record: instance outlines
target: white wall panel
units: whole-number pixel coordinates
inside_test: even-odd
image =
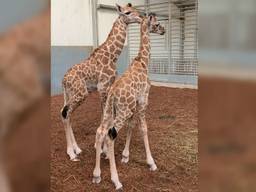
[[[92,24],[91,9],[90,0],[52,0],[51,3],[51,44],[55,46],[93,46],[92,31]]]
[[[93,46],[92,17],[92,8],[89,0],[52,0],[51,3],[51,44],[54,46]],[[118,16],[115,11],[99,9],[98,12],[98,34],[99,44],[105,41],[112,27],[114,22]],[[134,6],[143,4],[145,0],[98,0],[98,4],[102,4],[115,6],[116,2],[122,6],[126,5],[128,3],[132,3]]]

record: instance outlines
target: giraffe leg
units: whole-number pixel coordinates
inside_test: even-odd
[[[151,154],[150,148],[149,145],[147,130],[147,126],[145,116],[145,114],[141,114],[139,118],[140,120],[140,128],[142,132],[144,142],[146,153],[147,163],[150,167],[151,172],[152,171],[154,171],[158,168],[157,167]]]
[[[106,89],[103,89],[101,90],[100,91],[101,107],[102,112],[101,117],[101,122],[103,119],[103,112],[106,104],[107,96],[107,91],[104,90]],[[103,144],[101,152],[102,153],[105,155],[105,159],[108,159],[108,151],[107,153],[108,148],[106,142],[106,137],[103,141]]]
[[[82,151],[79,147],[76,141],[73,131],[72,127],[70,125],[71,139],[73,148],[76,155],[79,155]]]
[[[128,121],[127,133],[125,147],[122,153],[122,158],[121,162],[124,163],[128,163],[129,159],[129,150],[131,138],[132,133],[132,129],[131,120]]]
[[[105,155],[105,159],[109,159],[108,154],[108,148],[106,138],[105,138],[103,142],[103,146],[102,151]]]
[[[96,136],[95,146],[96,150],[96,162],[95,167],[93,173],[93,178],[92,182],[97,184],[100,183],[101,179],[100,161],[101,151],[102,143],[106,135],[106,130],[102,128],[104,127],[101,124],[100,127],[97,129]]]
[[[67,101],[68,97],[69,98],[64,88],[64,106],[61,111],[62,119],[65,128],[65,132],[67,144],[67,153],[70,158],[70,160],[75,161],[79,161],[78,157],[76,156],[82,152],[77,143],[74,135],[73,130],[71,126],[70,118],[72,113],[80,104],[85,99],[88,94],[88,93],[85,87],[79,95],[73,95],[72,98]]]
[[[116,190],[118,190],[122,188],[122,184],[120,183],[116,167],[114,152],[114,140],[112,140],[108,137],[107,136],[108,147],[109,159],[110,165],[111,179],[114,184],[116,188]]]
[[[78,161],[77,157],[77,153],[76,155],[75,150],[73,146],[72,138],[71,134],[72,136],[72,129],[70,123],[70,118],[66,118],[68,119],[63,120],[63,123],[65,128],[65,132],[67,144],[67,153],[70,158],[70,160],[74,161]]]
[[[119,113],[120,108],[118,111],[117,109],[117,115],[115,119],[114,125],[115,126],[108,130],[107,142],[108,140],[108,149],[109,159],[110,165],[111,179],[115,186],[117,190],[122,188],[122,185],[119,179],[116,167],[114,152],[114,139],[116,138],[117,134],[119,131],[124,125],[125,121],[131,117],[132,113],[129,109],[129,112],[128,110],[124,111],[127,113],[124,116]]]

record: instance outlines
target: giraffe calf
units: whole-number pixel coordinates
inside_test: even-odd
[[[141,21],[140,13],[129,3],[123,7],[116,5],[118,16],[106,40],[97,48],[91,54],[86,60],[71,67],[64,76],[62,83],[64,94],[64,105],[61,111],[61,115],[65,130],[67,145],[67,153],[72,161],[76,161],[80,160],[77,158],[81,151],[76,141],[71,124],[71,115],[84,101],[86,99],[90,92],[98,90],[100,96],[102,112],[104,108],[109,88],[115,80],[117,72],[116,69],[116,62],[122,51],[125,42],[128,25],[132,23],[140,23]],[[106,147],[104,147],[102,151],[106,151]]]
[[[143,17],[141,24],[141,32],[140,49],[137,57],[133,61],[126,72],[111,86],[103,113],[103,118],[101,124],[97,130],[96,137],[96,163],[93,175],[93,182],[98,184],[101,180],[100,159],[101,146],[103,141],[105,140],[108,148],[108,155],[110,164],[111,178],[117,190],[123,187],[119,180],[116,168],[114,152],[114,142],[120,130],[124,125],[126,121],[131,119],[135,114],[139,121],[139,129],[141,130],[144,142],[146,153],[147,163],[150,167],[150,171],[155,171],[157,167],[151,154],[148,138],[147,129],[147,125],[145,117],[145,114],[148,103],[148,98],[150,86],[150,82],[148,76],[148,66],[150,55],[150,42],[149,33],[156,33],[162,35],[165,33],[165,29],[160,24],[157,20],[155,14],[151,14],[147,17]],[[126,145],[123,154],[122,162],[128,162],[129,158],[129,149],[131,134],[131,126],[128,127]]]

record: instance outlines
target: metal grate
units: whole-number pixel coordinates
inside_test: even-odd
[[[197,24],[198,6],[197,0],[171,0],[173,1],[156,3],[151,1],[145,5],[137,6],[137,8],[144,12],[152,12],[156,13],[160,22],[166,29],[166,34],[162,36],[155,34],[151,34],[151,58],[149,68],[149,72],[152,74],[169,74],[180,75],[197,76],[198,62]],[[129,28],[128,33],[129,59],[132,60],[138,53],[140,41],[140,26],[136,24],[132,24]]]

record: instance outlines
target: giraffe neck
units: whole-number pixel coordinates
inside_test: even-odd
[[[148,19],[146,18],[144,18],[141,24],[140,35],[140,49],[138,55],[140,59],[141,57],[141,62],[145,65],[147,66],[149,62],[150,56],[150,40],[148,24]]]
[[[114,58],[112,59],[117,59],[121,53],[122,50],[126,39],[126,32],[128,24],[125,21],[125,20],[124,16],[119,16],[114,23],[111,31],[108,36],[106,40],[103,44],[105,44],[108,48],[109,52],[114,55]]]

